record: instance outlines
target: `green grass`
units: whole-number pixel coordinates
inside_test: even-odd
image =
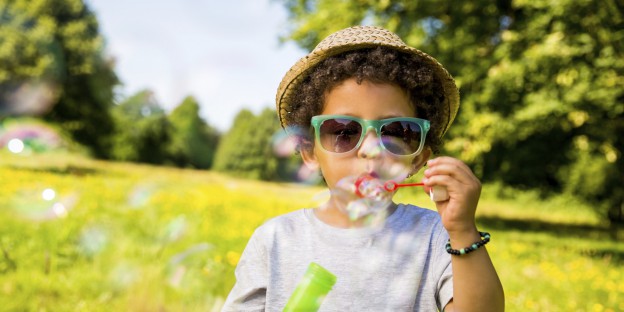
[[[218,309],[234,282],[233,270],[251,232],[265,220],[276,215],[316,204],[323,188],[242,180],[211,172],[96,161],[69,154],[50,154],[23,156],[0,152],[0,311],[209,311]],[[488,247],[505,288],[508,311],[624,311],[624,271],[624,248],[590,208],[564,197],[544,201],[536,195],[485,185],[477,219],[479,227],[492,233],[492,241]],[[399,193],[398,200],[430,207],[426,194],[412,191]],[[55,198],[44,200],[41,193],[48,188],[55,190]]]

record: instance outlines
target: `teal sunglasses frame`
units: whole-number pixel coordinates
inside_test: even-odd
[[[348,153],[359,148],[365,136],[369,129],[374,129],[383,149],[394,155],[401,156],[414,156],[419,154],[422,152],[424,145],[426,136],[430,128],[430,123],[428,120],[411,117],[397,117],[378,120],[368,120],[346,115],[319,115],[311,117],[311,125],[313,126],[315,134],[315,139],[319,146],[325,151],[329,153],[340,154]],[[320,128],[324,121],[331,120],[332,119],[344,119],[354,121],[360,124],[362,130],[357,144],[351,150],[344,152],[335,152],[327,150],[322,146],[320,138]],[[420,145],[416,151],[410,154],[396,154],[387,149],[384,145],[381,136],[381,129],[383,126],[393,122],[412,122],[418,125],[421,129]]]

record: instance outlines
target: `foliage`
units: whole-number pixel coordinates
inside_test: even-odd
[[[455,77],[462,93],[462,105],[458,117],[447,138],[446,151],[468,162],[484,181],[500,181],[517,187],[540,189],[545,194],[564,191],[579,196],[590,203],[613,221],[624,221],[624,142],[621,135],[624,130],[624,6],[617,0],[595,1],[564,0],[553,2],[525,1],[413,1],[391,0],[383,1],[361,0],[336,1],[322,0],[316,1],[284,0],[293,25],[284,36],[284,40],[293,40],[309,50],[329,33],[348,26],[369,23],[381,25],[399,34],[409,44],[420,48],[437,58]]]
[[[209,168],[212,166],[220,135],[217,131],[208,125],[199,115],[199,103],[191,96],[187,96],[170,114],[168,118],[172,126],[171,145],[168,147],[170,156],[175,164],[179,166],[192,166],[196,168]]]
[[[282,131],[275,111],[268,108],[262,111],[260,115],[256,116],[249,110],[243,109],[237,115],[230,130],[225,134],[217,152],[215,163],[215,170],[231,173],[243,177],[267,180],[280,180],[292,178],[292,158],[282,157],[275,154],[273,150],[273,139],[276,133]]]
[[[47,106],[31,110],[22,108],[14,109],[6,109],[3,113],[28,112],[44,113],[45,120],[56,122],[78,142],[89,147],[96,157],[109,157],[113,124],[109,109],[112,105],[113,87],[119,83],[110,63],[103,58],[103,40],[99,33],[97,19],[81,0],[1,0],[0,6],[0,44],[0,101],[7,102],[24,89],[38,89],[41,85],[46,86],[35,95],[45,97],[45,104],[34,103]]]
[[[233,271],[252,231],[270,217],[304,207],[312,207],[322,188],[241,180],[212,172],[90,160],[69,154],[37,154],[27,157],[0,151],[0,177],[0,182],[0,258],[0,311],[80,311],[217,311],[234,283]],[[505,288],[507,311],[623,311],[624,307],[620,294],[624,292],[622,264],[624,260],[624,246],[616,239],[611,239],[589,206],[564,200],[544,202],[546,208],[533,206],[534,197],[517,190],[493,188],[486,183],[477,217],[479,225],[492,233],[492,242],[487,246]],[[429,198],[420,190],[413,193],[400,191],[398,201],[430,206]],[[55,191],[54,195],[42,199],[42,192],[47,189]],[[509,198],[498,199],[500,191]]]
[[[152,92],[148,90],[143,90],[121,102],[112,109],[116,128],[113,143],[112,158],[116,160],[142,162],[156,164],[162,164],[168,160],[167,147],[170,141],[170,137],[171,127],[164,111],[157,102]]]

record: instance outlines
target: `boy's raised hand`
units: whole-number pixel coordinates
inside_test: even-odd
[[[423,182],[425,185],[424,189],[428,194],[432,186],[444,186],[447,190],[449,198],[444,201],[439,201],[435,203],[443,224],[450,236],[456,234],[473,233],[477,231],[475,223],[475,214],[481,190],[481,184],[468,166],[460,160],[450,157],[443,156],[429,160],[427,163],[427,168],[424,172],[424,177]]]

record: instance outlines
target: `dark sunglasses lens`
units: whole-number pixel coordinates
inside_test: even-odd
[[[422,129],[418,124],[410,121],[395,121],[383,125],[381,128],[381,135],[382,143],[387,150],[392,153],[398,155],[409,155],[415,153],[421,145],[421,137]]]
[[[340,153],[348,152],[355,148],[361,136],[362,126],[357,122],[352,120],[336,118],[323,121],[319,128],[320,143],[324,149],[331,152]]]

